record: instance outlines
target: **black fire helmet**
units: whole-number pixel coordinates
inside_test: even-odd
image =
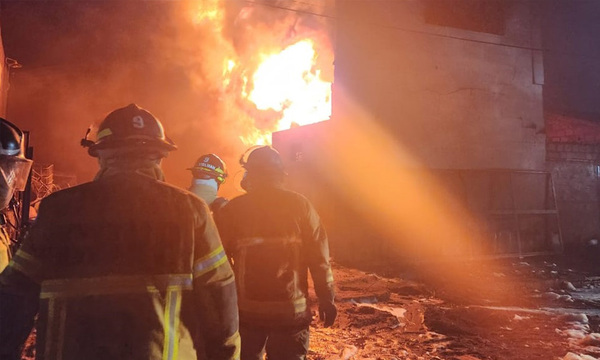
[[[286,174],[282,160],[279,152],[270,146],[256,146],[247,150],[240,158],[240,165],[249,172],[258,172]]]
[[[100,123],[96,136],[96,142],[86,139],[91,129],[88,129],[85,138],[81,140],[81,145],[88,148],[88,153],[94,157],[98,157],[98,151],[105,149],[134,148],[145,148],[156,149],[162,151],[171,151],[177,148],[173,142],[166,136],[161,122],[153,115],[148,111],[134,104],[114,110]]]

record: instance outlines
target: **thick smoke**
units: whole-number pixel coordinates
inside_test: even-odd
[[[100,120],[110,111],[133,102],[149,110],[163,122],[167,133],[180,147],[163,162],[168,181],[183,187],[189,186],[190,174],[187,170],[202,153],[213,152],[224,158],[230,167],[230,179],[224,188],[226,195],[234,196],[237,192],[232,180],[240,169],[236,161],[247,146],[239,139],[258,128],[269,130],[275,118],[272,114],[259,114],[240,97],[242,75],[255,69],[261,59],[254,55],[264,51],[279,49],[305,34],[324,37],[323,44],[330,49],[322,18],[276,7],[235,1],[219,2],[222,18],[215,20],[199,20],[195,14],[201,6],[215,2],[144,1],[54,2],[6,2],[2,4],[2,32],[7,56],[19,61],[24,67],[12,74],[8,111],[8,118],[30,132],[37,163],[54,164],[56,171],[76,175],[78,182],[90,181],[97,168],[96,162],[78,144],[89,125]],[[224,64],[228,59],[243,63],[232,76],[230,83],[224,84]],[[331,79],[334,74],[323,74]]]

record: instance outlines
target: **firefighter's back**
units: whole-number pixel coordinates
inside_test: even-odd
[[[96,141],[88,140],[89,129],[81,143],[91,156],[98,158],[100,168],[94,181],[50,195],[42,201],[36,221],[11,262],[0,275],[0,327],[2,338],[0,354],[17,354],[31,327],[37,308],[37,299],[41,299],[36,355],[38,359],[89,360],[112,359],[189,359],[234,360],[239,357],[238,308],[233,274],[206,203],[191,193],[166,184],[160,163],[177,146],[165,135],[162,123],[149,112],[134,103],[110,112],[97,128]]]
[[[184,191],[143,175],[130,173],[106,177],[99,180],[53,194],[43,201],[38,222],[32,231],[32,249],[41,264],[41,296],[42,302],[38,330],[38,352],[45,354],[44,359],[153,359],[173,358],[178,351],[182,359],[191,358],[193,352],[190,337],[182,323],[178,324],[182,292],[192,288],[192,258],[194,251],[194,232],[205,208],[199,200]]]
[[[231,200],[224,209],[227,223],[220,227],[224,239],[229,240],[229,251],[234,260],[238,290],[241,321],[261,324],[266,326],[308,324],[311,317],[307,303],[308,290],[307,279],[308,264],[304,252],[307,247],[303,242],[304,225],[311,210],[305,197],[294,192],[279,188],[270,188],[252,192]]]

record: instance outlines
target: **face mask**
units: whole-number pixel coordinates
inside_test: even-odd
[[[217,183],[215,179],[193,179],[192,185],[189,190],[205,201],[209,205],[216,199],[217,195],[218,187]]]
[[[14,192],[14,188],[8,185],[6,181],[6,177],[2,175],[1,177],[0,175],[0,209],[5,209],[9,204],[11,199],[12,199]]]
[[[0,209],[3,209],[7,207],[15,191],[24,191],[32,164],[32,160],[8,156],[0,156]]]

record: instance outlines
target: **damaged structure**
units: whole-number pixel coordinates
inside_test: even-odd
[[[477,254],[488,256],[519,256],[561,253],[594,236],[599,226],[597,184],[599,169],[594,145],[565,144],[547,136],[548,122],[559,122],[545,99],[546,87],[557,86],[556,73],[562,69],[553,60],[551,77],[546,76],[545,58],[557,59],[555,36],[547,29],[556,27],[557,19],[549,18],[557,6],[554,2],[449,0],[422,0],[410,2],[386,1],[340,1],[336,3],[335,73],[332,118],[328,121],[274,133],[273,144],[282,154],[290,170],[292,187],[309,196],[320,210],[331,233],[333,250],[338,258],[372,260],[398,255],[384,234],[366,219],[359,207],[368,201],[359,194],[354,198],[339,196],[342,178],[328,177],[323,152],[331,149],[331,139],[336,138],[348,154],[364,152],[364,144],[376,147],[389,137],[396,146],[370,156],[388,157],[408,174],[426,172],[470,214],[464,218],[468,232],[477,232],[484,241]],[[362,161],[350,172],[374,192],[390,192],[389,185],[381,182],[395,169],[371,167],[377,162]],[[407,199],[390,197],[389,204],[399,203],[406,207],[413,206]],[[576,151],[594,153],[577,159],[568,154]],[[574,10],[579,17],[589,10],[582,6]],[[474,253],[465,247],[460,255],[469,256]],[[356,127],[355,136],[347,129]],[[562,27],[572,25],[563,19]]]

